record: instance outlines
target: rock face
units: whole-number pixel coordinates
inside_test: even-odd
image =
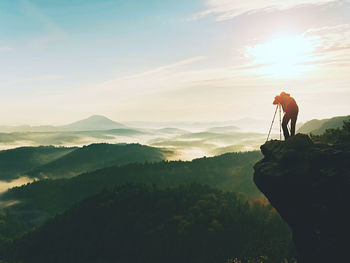
[[[269,141],[260,147],[264,158],[255,165],[254,182],[270,201],[284,220],[288,223],[292,230],[294,242],[298,256],[298,263],[323,262],[350,262],[350,145],[334,145],[314,144],[307,135],[298,134],[285,141]]]

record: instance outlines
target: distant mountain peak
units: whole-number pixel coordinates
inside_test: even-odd
[[[91,116],[85,119],[82,120],[106,120],[113,121],[105,116],[101,115],[91,115]]]
[[[114,121],[102,115],[93,115],[89,117],[88,118],[77,121],[67,125],[61,127],[65,130],[76,131],[81,131],[102,130],[106,130],[115,129],[126,128],[126,126],[120,123]]]

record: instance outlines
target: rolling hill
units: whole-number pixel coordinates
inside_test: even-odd
[[[231,126],[215,127],[213,127],[207,130],[207,132],[220,133],[235,133],[240,130],[240,128],[236,126],[231,125]]]
[[[123,128],[119,128],[121,129],[115,129],[103,131],[99,131],[101,132],[99,133],[111,135],[128,136],[138,136],[147,135],[151,134],[151,132],[139,129]]]
[[[74,151],[76,148],[59,147],[47,146],[41,146],[37,147],[23,147],[7,150],[0,151],[0,180],[5,180],[9,181],[17,178],[26,174],[26,172],[44,164],[48,163]]]
[[[311,133],[317,135],[324,133],[326,129],[335,128],[340,128],[343,126],[343,122],[350,119],[350,115],[348,116],[339,116],[327,119],[320,119],[322,120],[315,119],[307,122],[296,132],[300,133],[304,133],[307,134]]]
[[[168,135],[170,134],[171,135],[176,135],[188,133],[188,131],[181,129],[177,128],[167,127],[168,128],[163,128],[155,130],[156,134],[157,133]]]
[[[254,184],[252,179],[253,171],[253,164],[262,157],[261,152],[255,151],[256,152],[236,153],[231,153],[209,158],[202,158],[191,161],[192,162],[177,161],[153,163],[135,163],[122,166],[109,167],[84,174],[69,179],[41,180],[20,187],[16,187],[9,190],[2,195],[0,201],[13,200],[21,201],[19,203],[7,209],[18,212],[27,211],[26,217],[28,217],[28,211],[33,211],[33,220],[35,221],[39,215],[43,218],[47,215],[54,215],[65,210],[70,207],[75,203],[104,189],[110,189],[117,186],[139,183],[150,185],[156,185],[163,188],[195,183],[207,184],[213,187],[223,190],[241,192],[252,198],[261,197],[261,194]]]
[[[164,160],[167,156],[173,153],[168,150],[145,146],[138,144],[109,144],[103,143],[101,144],[93,144],[82,147],[59,147],[49,146],[27,147],[21,147],[13,149],[0,151],[0,180],[10,181],[18,178],[22,176],[34,178],[46,178],[71,177],[86,172],[95,170],[109,166],[120,165],[137,162],[156,162]]]
[[[89,172],[109,166],[121,165],[138,162],[158,162],[165,159],[166,155],[171,153],[170,151],[138,144],[107,144],[104,143],[100,144],[93,144],[79,148],[60,158],[36,168],[29,172],[28,175],[35,178],[54,178],[71,177],[83,173]]]

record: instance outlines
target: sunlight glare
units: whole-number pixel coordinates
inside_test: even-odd
[[[264,65],[259,69],[259,73],[269,75],[277,78],[292,77],[310,70],[314,67],[305,63],[309,60],[310,56],[314,50],[314,47],[311,42],[302,35],[296,36],[287,36],[273,39],[265,43],[257,45],[253,47],[249,47],[247,51],[247,56],[253,58],[254,64],[257,65]]]

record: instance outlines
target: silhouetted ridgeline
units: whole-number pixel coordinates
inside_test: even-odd
[[[315,143],[306,135],[299,134],[284,141],[270,141],[264,144],[261,148],[264,158],[255,165],[254,181],[259,188],[266,196],[284,219],[291,227],[295,244],[299,258],[298,263],[322,262],[349,262],[350,258],[348,251],[350,231],[350,213],[349,209],[350,197],[350,175],[349,171],[350,151],[350,126],[345,123],[343,130],[329,130],[327,135],[314,137],[320,143]],[[328,141],[335,143],[331,146],[323,143]]]

